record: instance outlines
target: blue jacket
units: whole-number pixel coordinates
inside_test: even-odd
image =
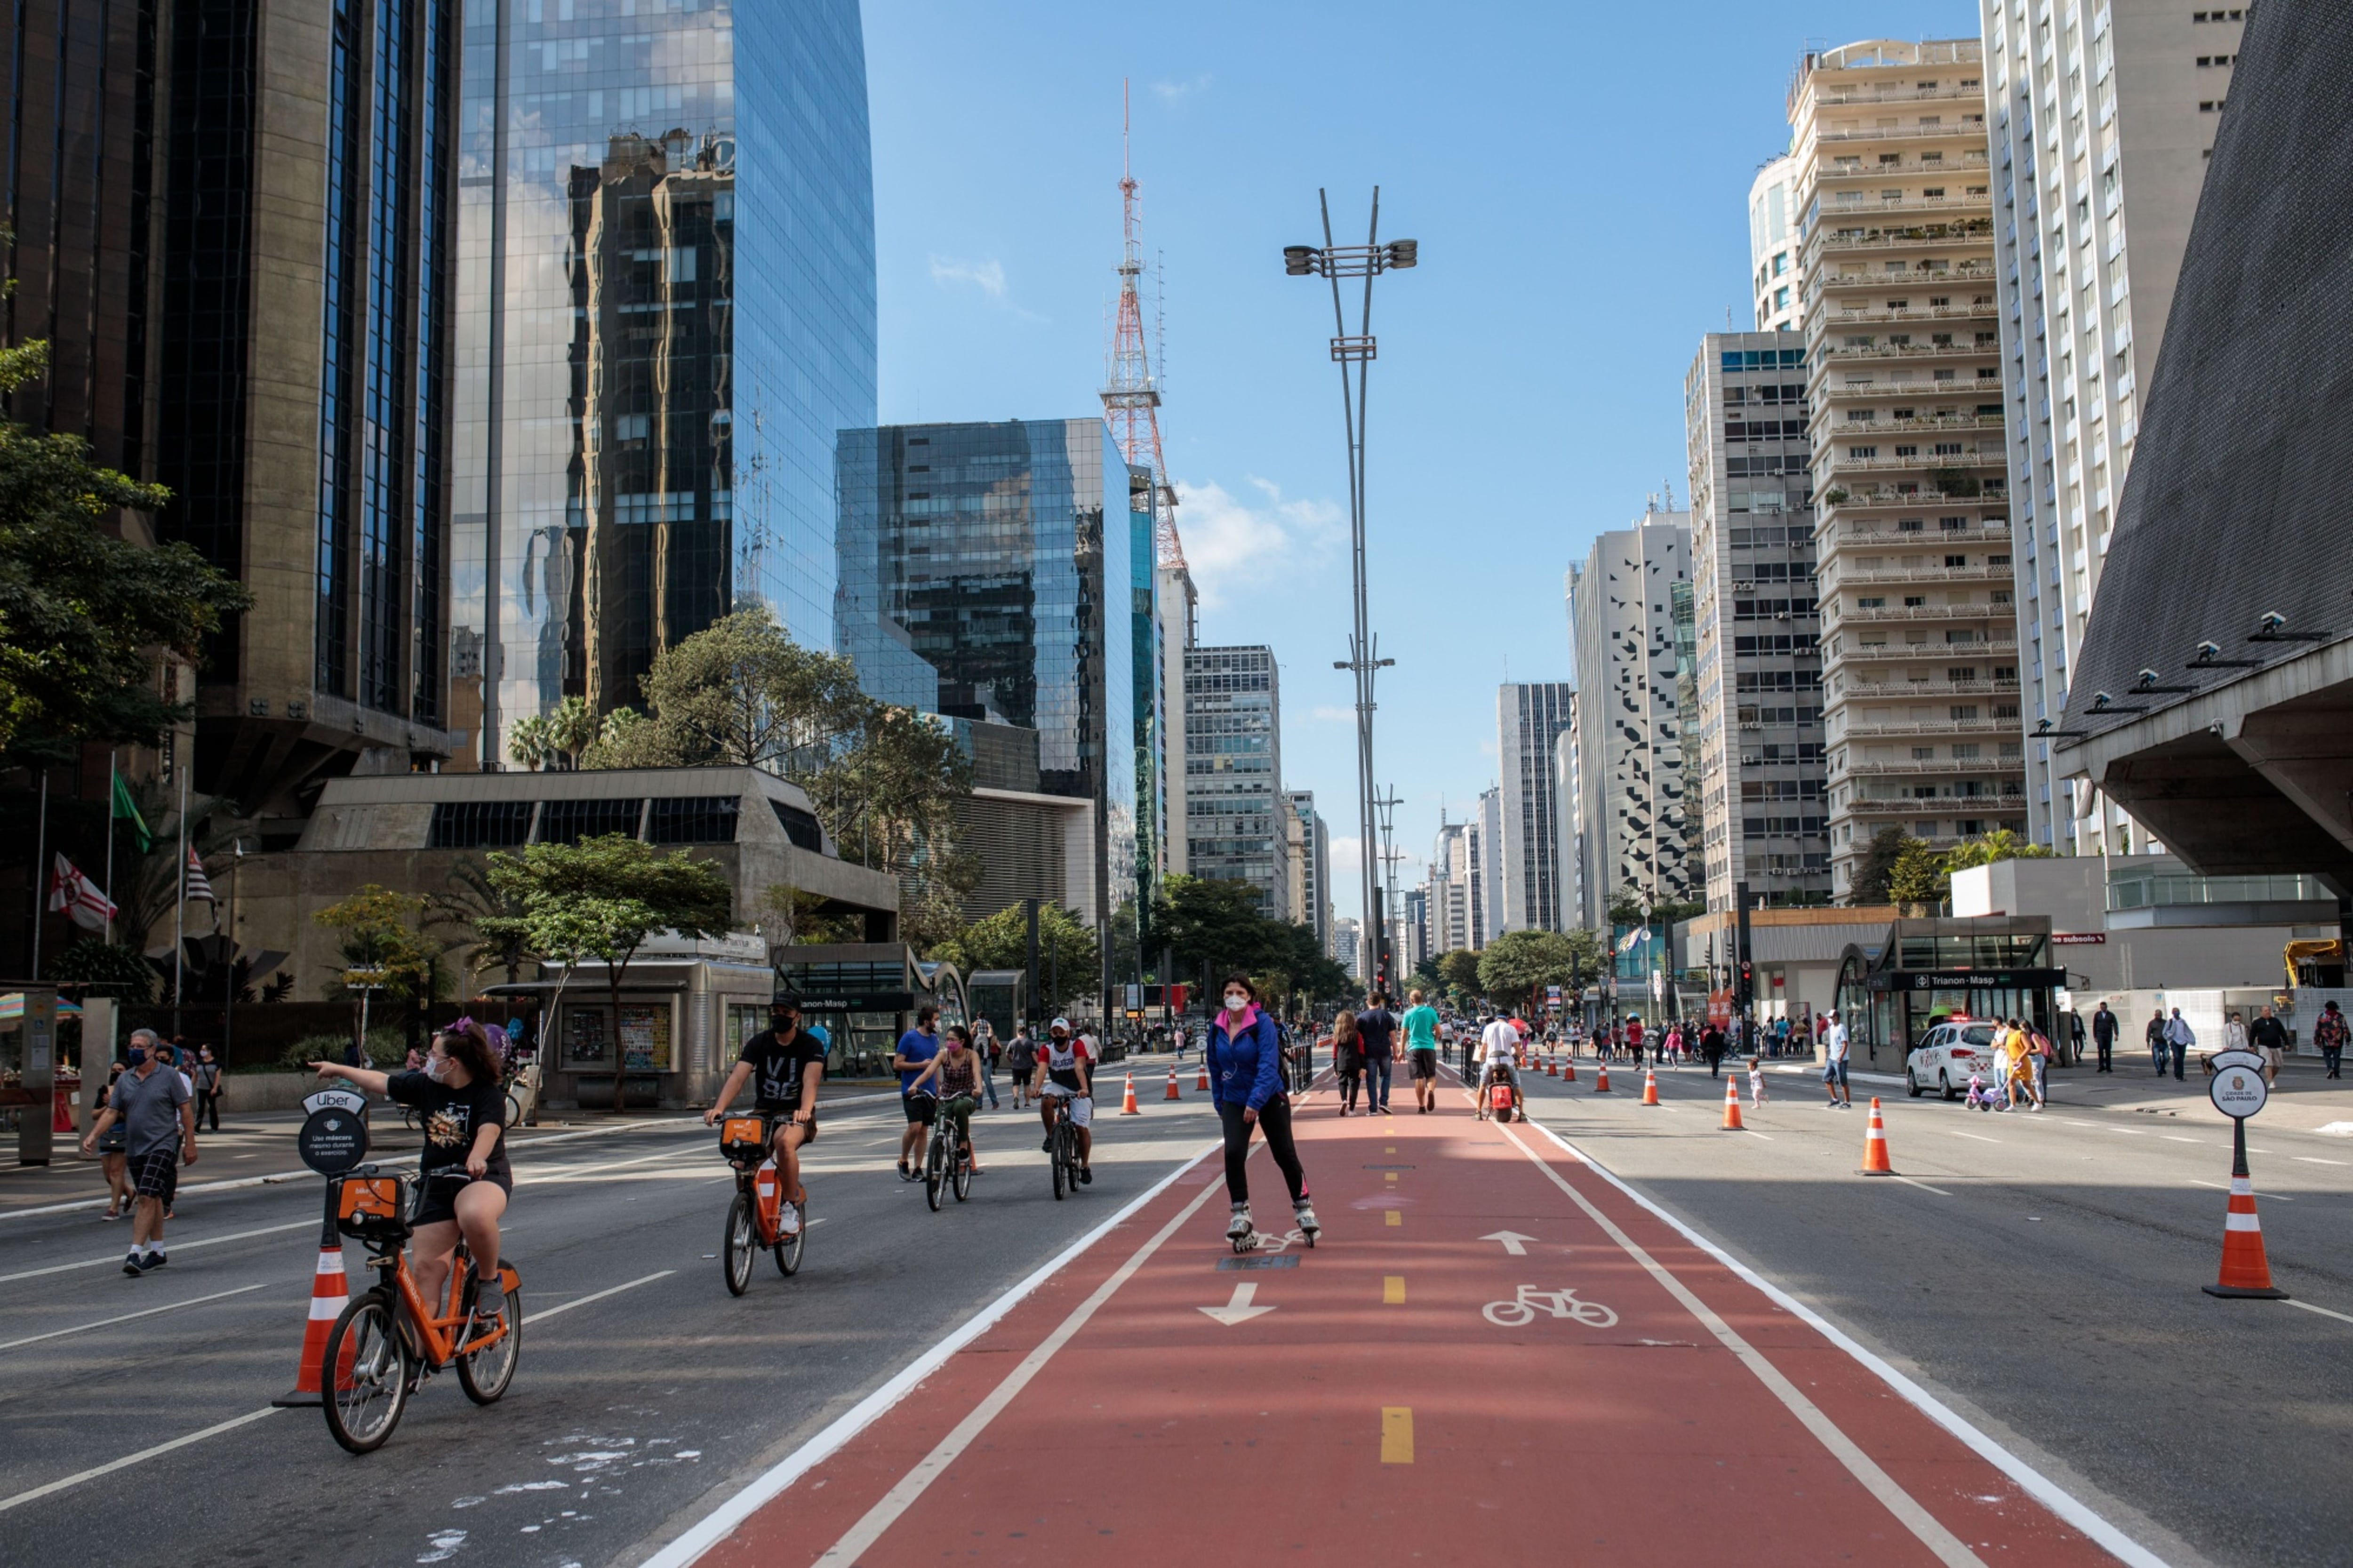
[[[1220,1107],[1233,1101],[1256,1110],[1282,1091],[1282,1058],[1278,1026],[1271,1016],[1261,1010],[1254,1023],[1237,1038],[1228,1038],[1222,1011],[1212,1023],[1207,1050],[1213,1103]]]

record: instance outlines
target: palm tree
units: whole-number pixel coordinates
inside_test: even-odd
[[[465,991],[471,993],[484,956],[494,958],[503,968],[507,984],[517,984],[528,952],[519,935],[508,934],[492,942],[479,936],[478,922],[485,918],[520,916],[521,905],[500,891],[489,877],[484,862],[467,855],[453,864],[447,887],[427,895],[425,921],[427,929],[463,931],[465,938],[450,945],[463,950],[461,963]]]

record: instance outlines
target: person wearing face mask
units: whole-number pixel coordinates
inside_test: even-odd
[[[457,1239],[463,1233],[479,1282],[474,1311],[482,1319],[500,1315],[507,1305],[498,1269],[501,1221],[513,1184],[503,1140],[504,1098],[499,1064],[487,1030],[469,1017],[436,1034],[423,1071],[391,1074],[322,1060],[310,1064],[322,1079],[343,1079],[367,1091],[417,1109],[424,1130],[411,1245],[418,1286],[427,1301],[438,1304],[452,1266]]]
[[[1238,1250],[1247,1249],[1254,1235],[1245,1164],[1253,1129],[1261,1129],[1289,1190],[1298,1226],[1312,1246],[1320,1227],[1311,1205],[1304,1174],[1293,1138],[1291,1103],[1282,1085],[1280,1037],[1274,1020],[1259,1008],[1257,989],[1246,976],[1229,975],[1221,989],[1224,1009],[1211,1022],[1206,1050],[1213,1101],[1223,1127],[1225,1176],[1232,1212],[1227,1235]]]
[[[1071,1120],[1081,1163],[1080,1184],[1092,1184],[1092,1058],[1082,1038],[1074,1037],[1068,1018],[1057,1017],[1050,1023],[1048,1038],[1038,1049],[1036,1093],[1047,1137],[1040,1147],[1050,1152],[1052,1147],[1051,1131],[1056,1115],[1068,1114]]]
[[[123,1273],[136,1277],[164,1266],[168,1260],[161,1244],[175,1163],[184,1159],[192,1164],[197,1158],[192,1090],[177,1072],[163,1061],[161,1041],[152,1030],[141,1029],[132,1035],[127,1052],[128,1068],[112,1083],[106,1106],[81,1146],[87,1156],[115,1123],[124,1126],[128,1172],[135,1195],[133,1244],[123,1264]]]

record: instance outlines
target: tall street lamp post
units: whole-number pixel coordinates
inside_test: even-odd
[[[1366,244],[1339,247],[1333,241],[1327,195],[1318,190],[1324,247],[1288,246],[1283,252],[1286,275],[1325,278],[1331,282],[1335,331],[1330,344],[1330,356],[1339,368],[1347,448],[1352,550],[1353,623],[1347,659],[1334,664],[1353,673],[1356,689],[1362,908],[1373,936],[1372,963],[1362,966],[1370,973],[1387,973],[1388,926],[1382,905],[1373,752],[1374,677],[1377,668],[1395,662],[1379,658],[1370,626],[1366,592],[1365,438],[1368,367],[1377,352],[1369,326],[1373,279],[1384,271],[1415,267],[1419,259],[1417,240],[1377,241],[1379,187],[1374,188]],[[1363,279],[1358,331],[1352,335],[1346,331],[1341,281]]]

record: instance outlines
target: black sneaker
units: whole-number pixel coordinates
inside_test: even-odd
[[[146,1271],[142,1254],[135,1247],[127,1256],[122,1268],[124,1274],[132,1277],[140,1277]]]
[[[1082,1165],[1078,1174],[1081,1184],[1092,1184],[1092,1177],[1091,1168]]]
[[[1050,1135],[1041,1142],[1041,1152],[1052,1152],[1052,1142]]]
[[[157,1249],[147,1254],[144,1262],[144,1268],[149,1271],[164,1267],[169,1260],[163,1250]]]

